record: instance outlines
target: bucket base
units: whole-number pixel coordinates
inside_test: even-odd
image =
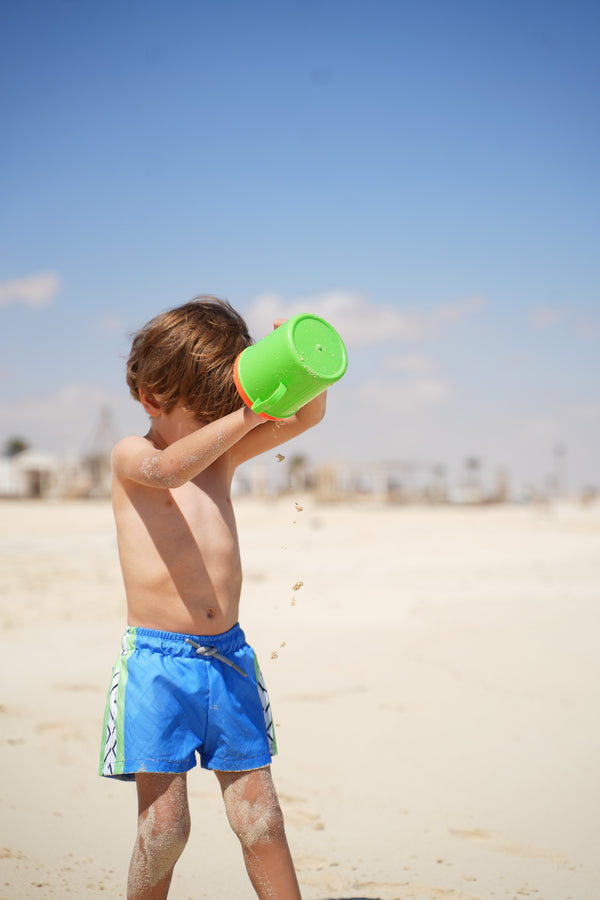
[[[235,385],[238,392],[245,405],[251,409],[253,401],[249,398],[244,389],[239,377],[238,366],[238,361],[241,355],[241,352],[236,359],[234,364],[234,368],[233,372]],[[258,413],[257,414],[261,419],[272,421],[278,421],[278,417],[271,416],[264,412]]]

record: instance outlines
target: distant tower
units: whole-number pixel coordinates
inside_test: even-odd
[[[448,493],[446,480],[447,474],[446,468],[442,463],[437,463],[431,468],[432,479],[429,490],[429,499],[434,502],[442,503],[446,502]]]
[[[90,448],[83,461],[84,467],[90,478],[91,483],[90,490],[90,496],[106,496],[110,495],[111,479],[111,457],[112,449],[117,439],[110,409],[105,406],[100,409],[99,420],[90,443]]]
[[[557,443],[554,448],[554,477],[555,489],[557,500],[566,496],[568,488],[567,479],[567,448],[565,444]]]
[[[471,456],[466,458],[465,463],[465,484],[466,498],[467,502],[474,503],[481,502],[483,494],[481,480],[481,460],[477,457]]]
[[[510,493],[510,484],[508,470],[504,467],[498,467],[496,475],[496,490],[495,501],[501,503],[505,503],[508,501]]]

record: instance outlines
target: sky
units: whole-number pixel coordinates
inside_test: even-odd
[[[256,340],[271,329],[273,319],[304,311],[324,316],[345,340],[349,361],[347,373],[329,392],[327,417],[318,428],[297,439],[292,451],[318,461],[398,461],[426,471],[439,464],[458,482],[473,457],[490,483],[504,470],[514,491],[547,485],[557,472],[571,491],[600,485],[600,7],[594,2],[542,0],[294,0],[117,0],[0,0],[0,448],[11,436],[21,436],[38,449],[73,456],[90,449],[102,408],[110,410],[115,436],[146,431],[146,419],[129,395],[123,376],[131,335],[155,314],[204,293],[225,297],[244,315]]]

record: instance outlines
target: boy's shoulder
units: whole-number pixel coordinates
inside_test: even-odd
[[[141,449],[155,449],[154,444],[150,441],[148,437],[144,437],[139,435],[132,435],[120,439],[114,446],[112,452],[113,461],[139,451]]]
[[[132,435],[121,439],[114,445],[111,456],[113,472],[118,474],[126,469],[133,460],[143,458],[144,455],[156,449],[154,445],[148,438],[137,435]]]

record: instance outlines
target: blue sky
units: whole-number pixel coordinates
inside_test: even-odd
[[[508,468],[514,488],[542,483],[552,472],[556,446],[567,447],[570,486],[600,485],[600,190],[600,8],[593,2],[517,2],[330,0],[300,2],[109,0],[0,0],[0,179],[0,443],[18,433],[42,450],[81,452],[91,441],[101,406],[110,406],[117,434],[143,430],[146,421],[128,395],[123,376],[129,334],[159,311],[206,292],[226,297],[246,316],[256,338],[270,328],[272,316],[311,311],[328,317],[348,343],[349,373],[331,390],[328,417],[319,429],[298,441],[295,449],[316,459],[403,460],[425,467],[441,462],[457,480],[467,457],[479,457],[490,481],[499,467]]]

